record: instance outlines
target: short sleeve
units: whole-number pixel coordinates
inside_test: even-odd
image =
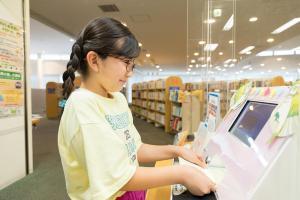
[[[141,137],[139,133],[134,125],[135,124],[132,124],[132,128],[131,129],[133,133],[132,134],[135,140],[137,148],[137,152],[138,150],[143,143],[141,139]]]
[[[130,163],[130,159],[128,158],[128,154],[123,142],[109,127],[104,124],[96,124],[92,123],[90,124],[86,124],[80,125],[80,137],[74,137],[72,143],[73,147],[77,152],[77,157],[84,157],[81,159],[86,168],[89,184],[89,188],[92,195],[91,199],[109,199],[113,196],[129,181],[136,171],[136,166]],[[82,148],[78,148],[81,144]]]

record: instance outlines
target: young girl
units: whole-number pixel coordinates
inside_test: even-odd
[[[205,175],[192,167],[184,166],[173,166],[157,168],[151,167],[140,167],[139,162],[152,162],[180,156],[187,160],[204,166],[202,160],[193,152],[184,148],[170,145],[160,146],[146,144],[142,143],[141,139],[133,123],[132,115],[124,96],[119,92],[128,79],[132,76],[135,58],[139,55],[140,49],[136,39],[129,29],[116,20],[109,18],[97,18],[88,23],[72,47],[72,52],[66,70],[63,75],[64,96],[67,100],[61,120],[58,135],[58,144],[66,182],[67,191],[71,199],[86,199],[109,200],[113,199],[124,200],[145,200],[145,190],[149,188],[179,183],[185,185],[193,194],[200,195],[208,193],[213,189],[214,185]],[[73,92],[74,71],[80,72],[82,79],[82,86]]]

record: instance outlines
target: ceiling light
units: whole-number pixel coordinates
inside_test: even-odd
[[[228,31],[233,27],[234,21],[234,15],[231,15],[231,16],[226,23],[223,28],[223,31]]]
[[[146,57],[150,57],[151,56],[149,52],[148,54],[147,52]]]
[[[293,49],[291,49],[295,51],[300,50],[300,46],[297,47]]]
[[[198,57],[198,61],[204,61],[206,59],[204,57],[200,57],[199,59]]]
[[[76,41],[72,38],[70,38],[69,40],[70,42],[74,42]]]
[[[286,72],[284,73],[288,75],[289,73],[290,72]]]
[[[190,74],[190,72],[188,71],[185,73]]]
[[[215,23],[216,20],[212,18],[211,19],[205,20],[204,23],[206,23],[210,24]]]
[[[207,57],[206,61],[207,59],[207,62],[210,62],[211,61],[211,57]]]
[[[263,56],[261,57],[268,56],[273,56],[273,51],[263,51],[255,55],[258,56]]]
[[[218,46],[218,44],[206,44],[204,48],[204,51],[214,51]]]
[[[191,63],[195,63],[196,62],[193,58],[191,61]]]
[[[234,42],[235,41],[231,40],[230,39],[229,44],[233,44]]]
[[[201,45],[205,44],[207,42],[203,41],[199,41],[198,44]]]
[[[300,22],[300,18],[295,18],[291,20],[278,28],[271,33],[273,34],[278,34],[286,30],[291,27]]]
[[[249,22],[255,22],[259,19],[256,17],[251,17],[250,19],[249,17]]]
[[[282,58],[280,57],[275,60],[279,61],[282,61]]]
[[[270,43],[274,42],[274,39],[273,38],[269,38],[268,37],[267,42]]]
[[[282,70],[285,70],[287,68],[285,67],[281,67]]]
[[[279,56],[290,55],[294,55],[295,53],[295,51],[293,50],[275,50],[274,52],[274,56]]]
[[[245,53],[247,54],[248,55],[249,55],[253,52],[249,51]]]
[[[250,67],[249,70],[252,71],[254,69]]]
[[[227,69],[222,69],[223,72],[227,71],[225,70]]]
[[[191,71],[190,67],[189,69],[188,67],[188,71]]]
[[[202,68],[205,68],[206,66],[206,64],[201,65]]]
[[[242,69],[240,72],[241,73],[243,73]]]
[[[231,68],[235,66],[236,65],[233,63],[228,66]]]
[[[255,46],[249,46],[239,52],[241,54],[246,54],[255,48]]]
[[[232,61],[232,59],[229,59],[223,62],[226,63],[226,64]]]
[[[262,67],[266,65],[263,63],[260,64],[261,68]]]
[[[194,56],[199,56],[199,54],[200,53],[196,52],[195,51]]]
[[[232,62],[237,62],[237,59],[232,59]]]
[[[239,72],[234,72],[237,74],[239,74]]]
[[[199,68],[199,64],[196,64],[196,68]]]
[[[160,72],[164,70],[160,69],[159,69]]]
[[[156,65],[156,68],[159,69],[161,67],[158,65]]]
[[[243,66],[243,69],[247,69],[251,67],[251,65],[247,65]]]
[[[190,64],[189,67],[192,68],[194,66]]]
[[[127,27],[127,24],[124,22],[120,22],[126,27]]]
[[[213,16],[216,17],[221,17],[222,15],[222,9],[214,9],[213,12]]]
[[[273,70],[268,70],[269,73],[273,72],[271,71]]]
[[[266,72],[261,72],[259,73],[264,74]]]
[[[139,47],[142,47],[142,43],[138,43]]]
[[[228,68],[228,64],[227,64],[222,65],[226,68],[227,66]]]
[[[219,52],[219,55],[223,55],[223,52]]]

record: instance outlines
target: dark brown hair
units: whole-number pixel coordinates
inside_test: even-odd
[[[86,27],[82,30],[78,38],[74,44],[73,44],[69,62],[67,64],[67,68],[63,75],[63,95],[66,100],[69,97],[74,88],[75,71],[77,71],[81,74],[82,78],[86,78],[88,75],[88,67],[85,58],[89,51],[95,51],[99,55],[101,59],[106,59],[108,55],[113,55],[113,56],[129,58],[130,59],[138,57],[140,52],[140,48],[137,41],[135,37],[128,28],[118,21],[114,19],[110,18],[96,18],[88,23]]]

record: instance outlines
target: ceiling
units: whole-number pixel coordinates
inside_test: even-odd
[[[222,31],[223,27],[234,11],[234,4],[232,0],[212,0],[208,6],[208,0],[165,0],[161,1],[141,0],[66,0],[62,1],[58,0],[30,0],[31,13],[31,17],[66,34],[60,41],[54,41],[56,35],[47,29],[45,34],[33,34],[32,37],[39,38],[37,44],[46,48],[50,47],[56,43],[63,46],[65,44],[67,45],[56,53],[69,54],[70,50],[70,44],[69,37],[74,37],[78,34],[87,22],[92,19],[97,17],[104,16],[112,17],[126,23],[131,30],[142,44],[142,53],[138,60],[141,70],[156,71],[155,65],[160,65],[162,69],[167,70],[186,72],[191,59],[196,59],[191,70],[198,71],[205,69],[195,69],[196,63],[200,66],[207,62],[200,57],[206,56],[202,46],[197,43],[201,40],[207,40],[208,25],[204,22],[210,14],[212,17],[214,9],[221,9],[223,14],[219,17],[214,17],[215,23],[211,24],[210,35],[211,43],[218,43],[218,47],[211,55],[211,62],[213,66],[223,65],[224,61],[231,58],[237,58],[239,63],[248,62],[250,58],[256,58],[257,64],[259,64],[255,55],[260,52],[271,48],[284,49],[287,43],[289,47],[294,48],[300,45],[300,41],[298,37],[300,34],[300,23],[285,31],[277,35],[273,35],[270,33],[280,26],[292,19],[300,16],[300,0],[236,0],[236,20],[235,27],[228,31]],[[105,5],[108,4],[114,4],[119,8],[120,12],[110,13],[105,13],[99,9],[98,5]],[[247,46],[256,46],[250,55],[242,55],[238,53]],[[299,58],[294,56],[292,64],[286,63],[296,68],[300,62]],[[237,66],[227,70],[228,72],[235,71],[240,71],[238,63]],[[259,19],[255,22],[249,22],[249,18],[254,16]],[[266,40],[271,37],[274,38],[274,42],[269,44]],[[145,57],[145,53],[151,53],[150,59]],[[234,44],[229,44],[228,40],[235,40]],[[199,53],[199,56],[194,56],[195,51]],[[288,43],[289,39],[294,42]],[[223,55],[218,54],[223,51]],[[54,46],[51,51],[56,49]],[[209,6],[210,12],[207,12]],[[235,29],[235,35],[232,33]],[[215,70],[214,66],[211,70]]]

